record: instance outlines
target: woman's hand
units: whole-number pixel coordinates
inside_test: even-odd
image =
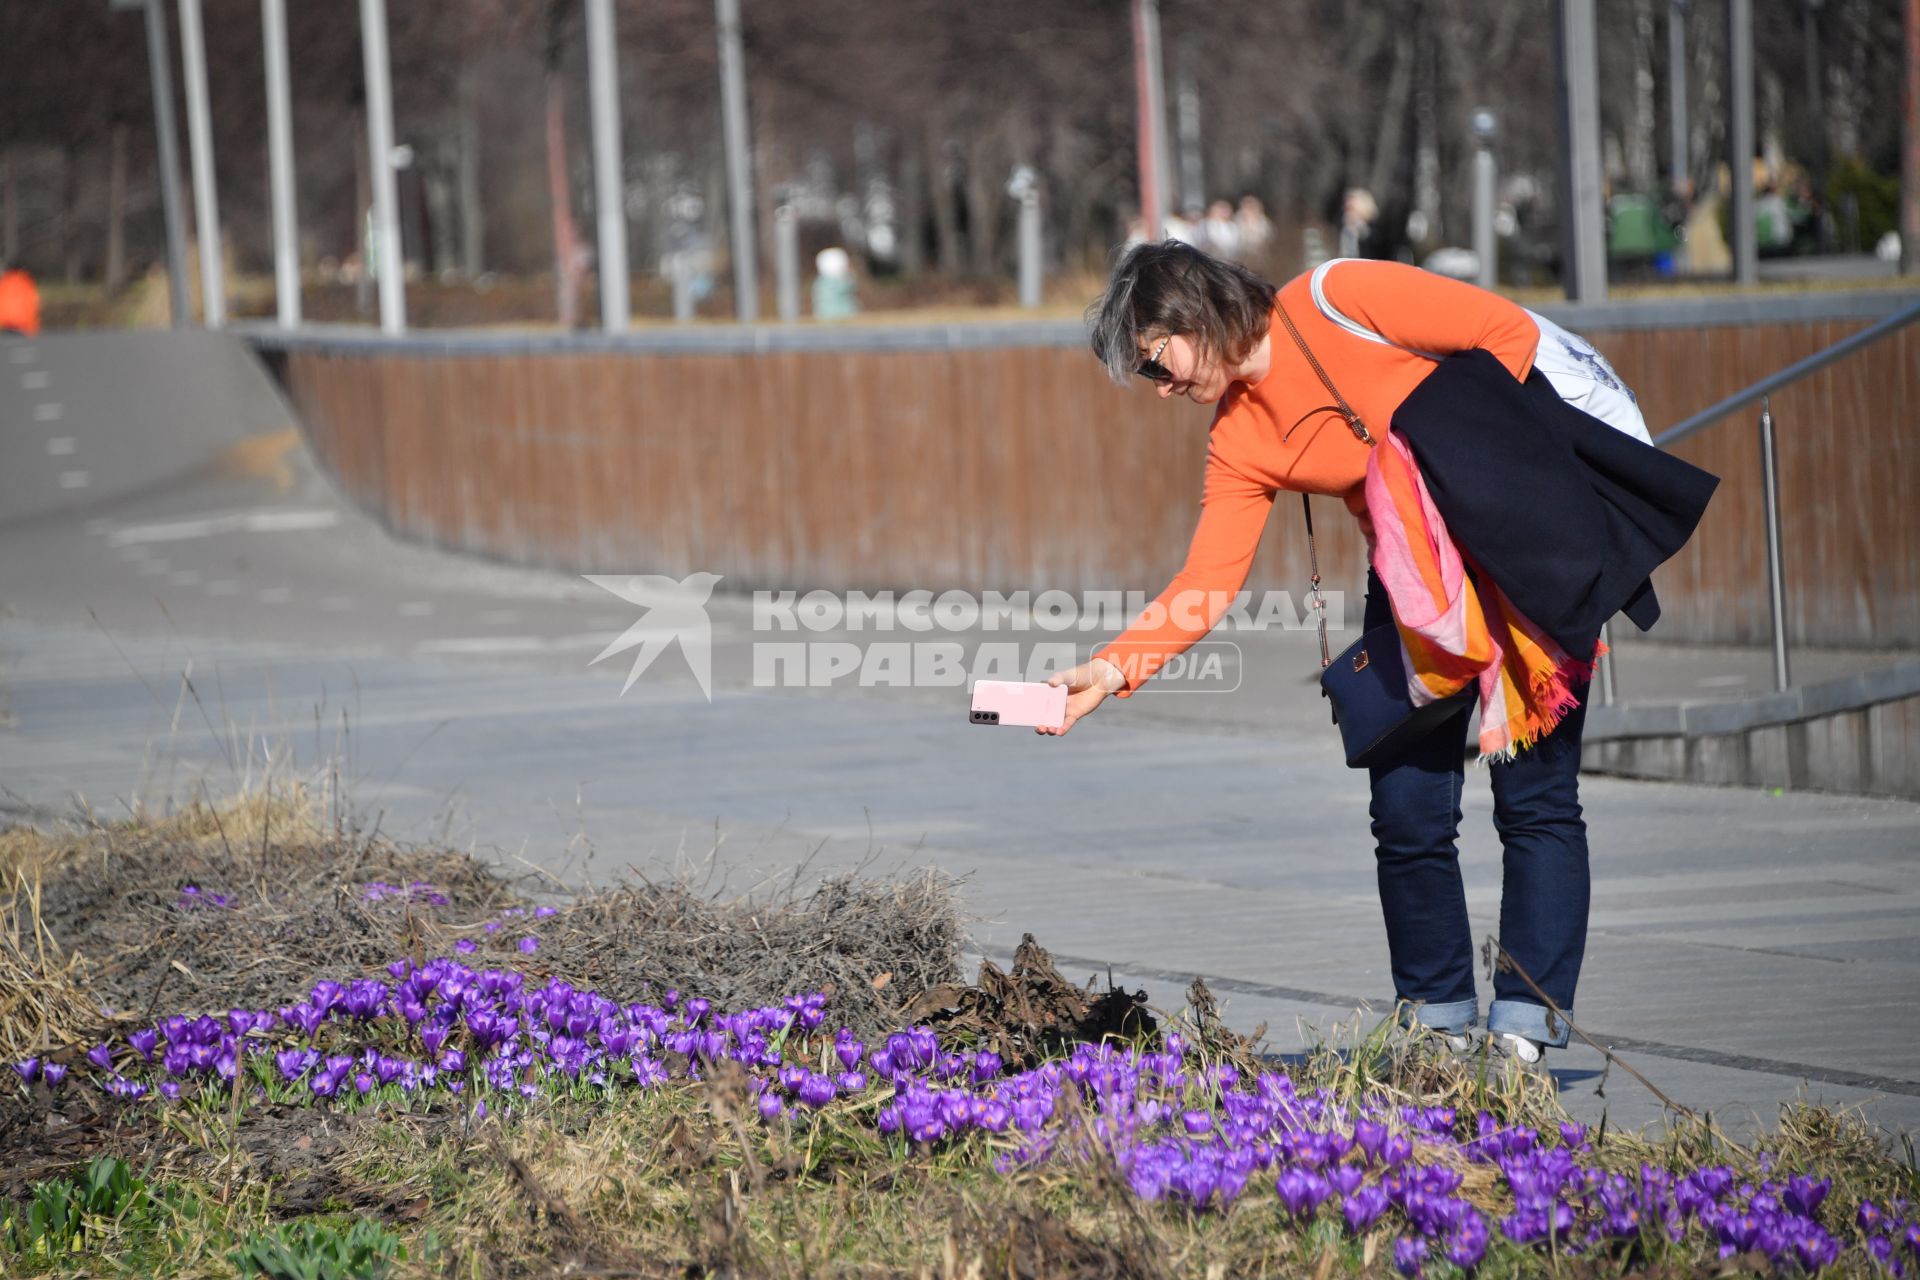
[[[1055,674],[1046,681],[1051,686],[1064,685],[1069,691],[1063,722],[1059,728],[1036,726],[1036,733],[1057,736],[1066,734],[1079,719],[1093,710],[1112,692],[1126,684],[1119,667],[1101,658],[1094,658],[1088,662]]]

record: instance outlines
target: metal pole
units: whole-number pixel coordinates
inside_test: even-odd
[[[626,330],[630,315],[625,203],[615,31],[611,0],[587,0],[586,11],[597,218],[598,273],[602,328],[610,333]]]
[[[301,324],[301,305],[298,232],[295,204],[295,173],[292,148],[290,90],[286,33],[285,0],[262,0],[262,13],[267,95],[270,181],[278,321],[282,327],[293,328]]]
[[[1757,283],[1756,211],[1753,184],[1753,165],[1755,150],[1755,95],[1752,0],[1729,0],[1728,15],[1731,117],[1729,135],[1732,200],[1730,223],[1730,240],[1736,284]]]
[[[1204,208],[1206,204],[1201,132],[1200,95],[1193,67],[1194,56],[1190,42],[1176,41],[1177,88],[1175,96],[1178,137],[1181,202],[1183,209]]]
[[[721,65],[723,125],[729,182],[730,232],[736,299],[736,316],[741,323],[752,323],[758,316],[757,252],[749,145],[739,0],[715,0]]]
[[[1607,650],[1600,658],[1598,665],[1599,701],[1600,705],[1609,706],[1614,704],[1617,696],[1616,692],[1610,621],[1602,624],[1600,638]]]
[[[1166,130],[1161,55],[1158,0],[1134,0],[1133,15],[1135,58],[1137,138],[1141,216],[1146,240],[1158,241],[1164,233],[1168,199]]]
[[[1901,240],[1900,270],[1904,274],[1920,273],[1920,0],[1907,0],[1904,6],[1905,76],[1901,137],[1902,169],[1902,189],[1899,220]]]
[[[178,139],[174,114],[169,34],[165,12],[160,0],[136,0],[115,7],[138,7],[144,10],[151,85],[152,90],[165,237],[171,320],[176,329],[191,325],[191,302],[187,285],[185,230],[179,179]]]
[[[220,234],[207,88],[207,75],[200,0],[179,0],[183,71],[186,81],[189,141],[203,292],[203,321],[207,328],[222,328],[226,318]]]
[[[371,176],[374,201],[374,235],[382,332],[398,335],[406,330],[404,271],[393,160],[393,133],[385,0],[360,0]]]
[[[1826,114],[1824,105],[1823,66],[1820,45],[1820,15],[1824,7],[1824,0],[1805,0],[1803,19],[1803,55],[1806,101],[1805,111],[1808,122],[1808,167],[1816,189],[1824,187],[1828,169],[1827,154]]]
[[[1568,299],[1579,302],[1603,301],[1607,295],[1606,255],[1597,73],[1597,42],[1594,0],[1559,0],[1559,57],[1565,161],[1562,186],[1566,210],[1567,263],[1563,278]]]
[[[1473,245],[1478,261],[1478,283],[1483,289],[1494,289],[1497,283],[1497,247],[1494,229],[1494,213],[1497,179],[1496,162],[1490,147],[1482,146],[1476,149],[1473,164]]]
[[[1775,687],[1782,692],[1791,686],[1787,650],[1785,605],[1774,423],[1769,399],[1763,399],[1759,423],[1765,514]]]
[[[1670,185],[1676,193],[1688,191],[1691,184],[1690,147],[1688,124],[1686,41],[1687,0],[1671,0],[1668,18],[1669,97],[1670,127]]]
[[[783,198],[774,210],[776,265],[776,298],[779,318],[784,321],[795,321],[801,316],[801,299],[799,257],[799,232],[796,210]]]
[[[1043,255],[1041,207],[1038,189],[1030,182],[1020,193],[1018,231],[1019,261],[1018,289],[1020,307],[1034,310],[1041,305],[1043,289]]]
[[[1497,129],[1497,119],[1491,110],[1483,107],[1474,111],[1470,121],[1477,143],[1472,166],[1472,244],[1478,263],[1477,283],[1484,289],[1493,289],[1498,284],[1498,250],[1494,228],[1495,209],[1497,194],[1497,163],[1492,148]]]

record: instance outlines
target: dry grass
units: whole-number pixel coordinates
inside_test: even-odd
[[[841,1018],[863,1036],[893,1029],[907,999],[955,979],[964,923],[953,880],[929,872],[891,881],[840,873],[808,883],[793,875],[738,895],[707,891],[688,872],[661,881],[643,879],[558,900],[538,917],[527,885],[466,854],[441,847],[404,845],[321,823],[302,787],[251,790],[219,806],[198,802],[164,819],[0,832],[0,886],[15,886],[9,944],[0,944],[0,1009],[20,1032],[0,1031],[9,1047],[54,1048],[100,1029],[100,1006],[137,1015],[275,1007],[301,997],[314,981],[377,974],[396,957],[449,953],[463,939],[478,948],[475,959],[501,959],[625,1001],[677,987],[726,1007],[751,1007],[810,990],[825,990]],[[369,899],[368,885],[412,886],[417,881],[445,902],[404,895]],[[538,956],[521,955],[514,945],[524,936],[538,937]],[[225,906],[193,905],[182,895],[190,886],[207,905],[219,894]]]
[[[99,1007],[88,993],[85,961],[79,955],[64,952],[45,927],[40,914],[42,880],[21,867],[0,868],[0,891],[7,895],[0,903],[0,1059],[12,1061],[36,1055],[80,1039],[102,1022]]]

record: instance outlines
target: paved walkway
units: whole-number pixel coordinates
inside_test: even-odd
[[[448,840],[579,882],[706,859],[736,887],[801,866],[937,867],[964,878],[977,950],[1001,960],[1030,931],[1077,977],[1106,976],[1177,1002],[1191,974],[1206,974],[1240,1029],[1265,1021],[1277,1049],[1295,1049],[1389,992],[1361,777],[1341,766],[1313,683],[1312,639],[1294,632],[1247,638],[1237,695],[1159,694],[1112,702],[1064,740],[968,726],[958,690],[752,688],[752,614],[743,600],[715,597],[714,699],[709,703],[671,652],[620,697],[628,659],[587,664],[639,611],[580,579],[461,560],[390,542],[295,455],[292,484],[208,473],[90,508],[0,523],[0,818],[46,818],[85,803],[102,815],[233,789],[266,766],[308,771],[340,758],[352,801],[396,838]],[[1595,851],[1594,927],[1577,1017],[1685,1105],[1762,1121],[1797,1093],[1854,1106],[1889,1128],[1920,1131],[1920,805],[1589,778],[1582,785]],[[1710,690],[1767,670],[1763,653],[1674,652],[1639,644],[1621,679]],[[1573,1109],[1632,1126],[1658,1122],[1660,1107],[1618,1071],[1598,1097],[1599,1057],[1580,1049],[1553,1059]],[[1499,857],[1484,779],[1470,777],[1462,848],[1477,936],[1493,932]],[[0,433],[0,470],[35,445],[11,420]],[[1860,662],[1858,655],[1804,655],[1799,669]],[[115,432],[103,427],[82,443],[109,457]]]

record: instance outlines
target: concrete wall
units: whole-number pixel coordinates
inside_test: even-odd
[[[1583,766],[1590,771],[1711,784],[1802,789],[1920,798],[1920,662],[1908,660],[1866,674],[1747,699],[1592,708],[1583,747]]]

